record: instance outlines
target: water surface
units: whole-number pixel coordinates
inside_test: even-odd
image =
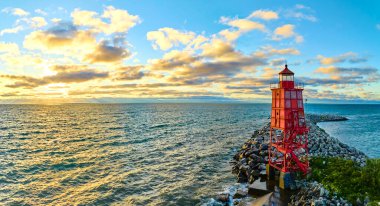
[[[236,182],[228,162],[236,151],[255,129],[262,127],[269,120],[270,104],[65,104],[63,105],[0,105],[0,203],[15,205],[198,205],[206,202],[217,193]],[[306,111],[322,113],[332,113],[348,115],[351,120],[346,122],[326,123],[321,124],[326,130],[352,146],[356,146],[371,156],[380,157],[378,146],[380,141],[375,134],[378,130],[376,126],[362,127],[369,123],[379,123],[379,106],[367,109],[362,106],[345,108],[342,106],[306,105]]]

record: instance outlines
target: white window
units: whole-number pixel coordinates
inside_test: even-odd
[[[301,91],[297,91],[297,98],[302,100],[302,92]]]
[[[290,99],[290,91],[285,91],[285,99]]]
[[[286,102],[285,107],[287,108],[291,108],[291,100],[287,99],[286,98]]]
[[[297,91],[291,91],[291,99],[297,99],[296,92]]]
[[[293,75],[289,75],[284,74],[280,75],[280,81],[293,81],[294,80],[294,76]]]
[[[298,100],[298,108],[303,108],[303,101],[302,100]]]

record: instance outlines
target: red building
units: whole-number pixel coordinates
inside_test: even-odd
[[[288,69],[287,65],[285,65],[285,69],[279,73],[279,84],[271,84],[272,98],[271,127],[270,132],[269,159],[269,163],[267,166],[268,177],[273,176],[273,170],[276,169],[280,171],[280,188],[289,188],[292,172],[299,172],[306,174],[309,168],[308,155],[308,147],[307,149],[308,140],[307,136],[308,130],[306,126],[304,110],[302,90],[303,92],[303,86],[295,85],[294,78],[294,73]]]

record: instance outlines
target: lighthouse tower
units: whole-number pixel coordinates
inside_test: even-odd
[[[294,78],[294,73],[288,69],[287,64],[285,67],[279,74],[279,82],[275,84],[271,84],[272,98],[272,105],[270,131],[269,158],[267,169],[268,179],[273,178],[275,169],[280,171],[279,186],[284,189],[289,188],[292,183],[292,173],[297,172],[307,173],[309,168],[308,155],[308,147],[307,149],[308,140],[307,136],[308,130],[306,126],[304,111],[303,98],[302,92],[304,87],[300,85],[295,85]]]

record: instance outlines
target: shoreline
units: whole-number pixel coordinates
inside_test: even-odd
[[[236,175],[238,183],[247,183],[247,188],[243,188],[237,189],[233,194],[221,194],[217,197],[217,201],[225,205],[246,205],[255,204],[248,192],[249,185],[257,181],[265,175],[266,164],[268,161],[268,150],[270,123],[268,122],[261,128],[255,131],[249,139],[245,141],[240,149],[236,153],[231,161],[232,167],[232,173]],[[320,122],[341,121],[349,120],[345,117],[336,115],[308,114],[306,116],[309,131],[308,136],[309,140],[308,145],[309,153],[309,157],[337,157],[357,162],[361,167],[365,166],[368,156],[356,148],[343,143],[336,138],[331,136],[316,124]],[[317,182],[309,182],[306,180],[297,181],[292,187],[298,191],[290,197],[289,203],[297,205],[310,204],[318,205],[319,204],[351,205],[348,201],[335,195],[329,197],[329,191],[324,188],[323,185]],[[311,200],[304,197],[312,197]],[[268,198],[275,195],[271,194]]]

